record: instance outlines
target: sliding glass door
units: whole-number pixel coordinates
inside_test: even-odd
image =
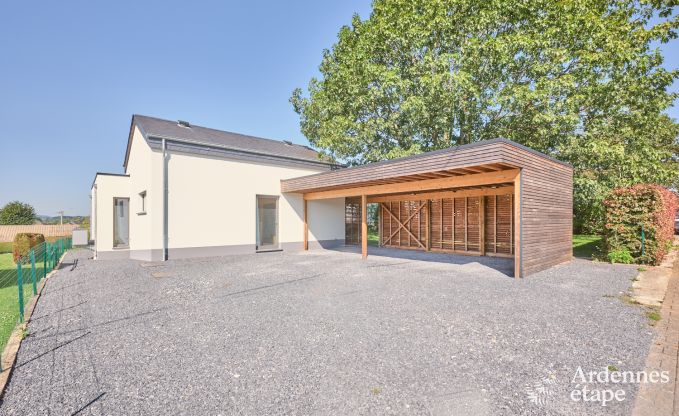
[[[114,198],[113,202],[114,206],[113,241],[113,248],[129,248],[129,198]]]
[[[278,196],[267,196],[257,195],[256,229],[257,241],[256,251],[278,250],[280,248],[278,232]]]

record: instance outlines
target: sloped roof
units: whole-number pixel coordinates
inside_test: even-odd
[[[247,153],[253,155],[260,155],[291,160],[307,161],[331,166],[336,164],[319,159],[319,153],[308,147],[302,145],[287,143],[283,141],[268,139],[193,125],[186,127],[175,121],[140,115],[133,115],[130,136],[135,125],[138,127],[146,140],[150,138],[175,140],[181,142]],[[130,149],[130,141],[128,141],[128,147],[125,159],[124,167],[126,167]]]

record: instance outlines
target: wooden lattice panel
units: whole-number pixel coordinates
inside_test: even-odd
[[[361,203],[360,198],[347,198],[345,202],[345,244],[350,245],[359,245],[361,242]]]
[[[468,197],[466,202],[467,210],[467,251],[480,251],[480,204],[479,197]]]
[[[455,234],[455,241],[454,250],[459,251],[466,251],[466,205],[466,198],[454,198],[455,215],[454,216],[455,226],[454,230]]]
[[[380,245],[392,247],[462,253],[507,256],[513,254],[513,210],[511,193],[501,195],[477,196],[410,201],[397,200],[380,203]],[[360,207],[355,211],[347,211],[348,229],[360,231]],[[358,220],[358,227],[348,221]]]
[[[497,253],[506,254],[513,254],[513,212],[512,195],[499,195],[497,198]]]

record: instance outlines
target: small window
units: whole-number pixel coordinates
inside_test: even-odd
[[[145,215],[146,213],[146,191],[143,191],[139,193],[140,199],[141,210],[136,214],[140,215]]]

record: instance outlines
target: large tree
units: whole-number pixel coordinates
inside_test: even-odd
[[[4,207],[0,208],[0,225],[29,225],[34,223],[36,216],[34,208],[31,205],[17,201],[13,201],[6,204]]]
[[[595,228],[600,220],[599,202],[610,188],[640,182],[653,182],[676,186],[679,181],[679,125],[664,113],[678,96],[667,91],[679,73],[662,69],[663,58],[656,45],[676,37],[679,19],[673,15],[674,0],[658,0],[649,2],[592,0],[557,1],[547,0],[374,0],[372,15],[365,21],[355,15],[351,25],[340,29],[337,43],[324,52],[320,67],[321,77],[311,79],[306,94],[297,88],[290,99],[300,118],[301,130],[311,143],[330,157],[352,164],[360,164],[492,138],[505,137],[572,163],[575,168],[575,201],[578,224]]]

